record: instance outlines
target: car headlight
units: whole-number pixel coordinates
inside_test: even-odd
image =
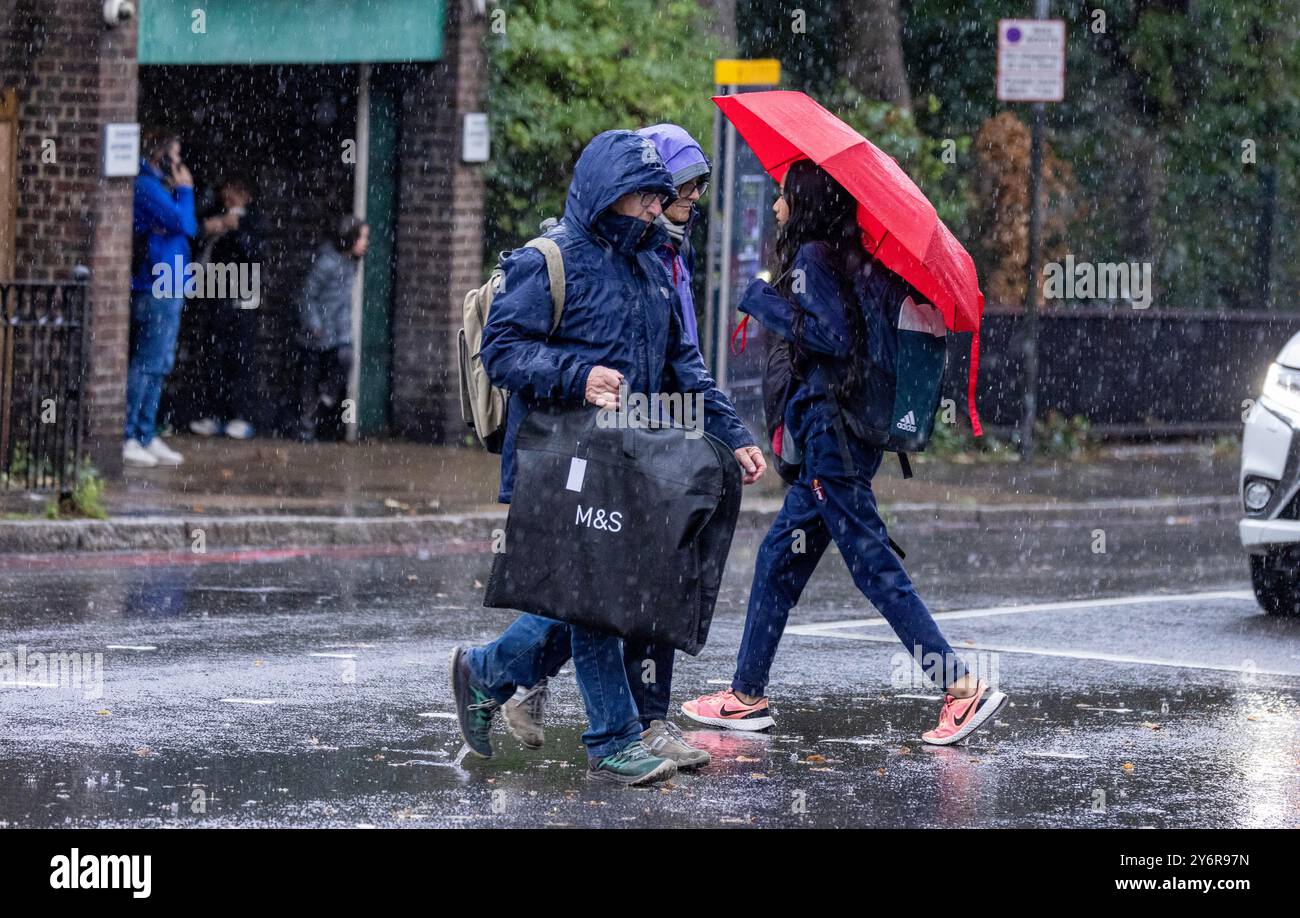
[[[1269,368],[1263,391],[1264,396],[1296,416],[1300,416],[1300,370],[1290,369],[1274,363]]]
[[[1266,507],[1273,494],[1273,488],[1271,484],[1258,480],[1253,480],[1248,482],[1244,490],[1244,502],[1248,511],[1259,512]]]

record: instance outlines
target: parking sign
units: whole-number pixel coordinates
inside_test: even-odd
[[[1065,24],[1063,20],[1003,19],[999,21],[997,85],[997,98],[1002,101],[1025,102],[1058,102],[1064,99],[1065,71]]]

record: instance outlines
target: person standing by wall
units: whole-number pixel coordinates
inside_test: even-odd
[[[309,442],[316,439],[319,409],[336,412],[345,397],[353,358],[352,309],[352,290],[360,263],[368,248],[369,227],[362,219],[346,214],[336,221],[331,238],[318,248],[305,282],[300,307],[300,342],[303,371],[300,400],[299,440]]]
[[[141,141],[144,152],[134,194],[130,337],[124,432],[123,463],[132,467],[178,466],[184,458],[155,435],[157,416],[163,385],[174,364],[183,299],[184,273],[190,259],[190,242],[197,233],[192,175],[181,159],[180,137],[165,128],[147,128]],[[173,295],[159,296],[162,291]]]
[[[253,290],[252,299],[244,299],[238,288],[225,298],[206,301],[205,332],[201,341],[203,369],[202,416],[188,424],[192,432],[206,437],[222,433],[234,439],[249,439],[254,433],[251,418],[256,381],[256,338],[261,290]],[[229,177],[220,184],[216,201],[204,211],[201,223],[203,238],[201,261],[217,265],[236,266],[261,282],[261,269],[252,274],[251,265],[263,263],[265,238],[260,214],[254,206],[251,188],[243,178]]]

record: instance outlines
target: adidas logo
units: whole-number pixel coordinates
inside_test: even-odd
[[[914,434],[917,430],[916,419],[913,411],[909,411],[906,415],[897,421],[896,426],[899,429]]]

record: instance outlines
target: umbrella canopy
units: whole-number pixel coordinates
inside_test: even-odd
[[[879,261],[905,279],[940,310],[950,330],[973,332],[968,397],[972,424],[977,436],[982,432],[974,405],[978,360],[978,338],[984,303],[972,258],[940,220],[932,204],[893,159],[803,92],[769,91],[712,97],[717,105],[757,155],[765,170],[779,183],[792,163],[807,158],[830,173],[858,202],[858,222],[863,231],[864,248]]]

